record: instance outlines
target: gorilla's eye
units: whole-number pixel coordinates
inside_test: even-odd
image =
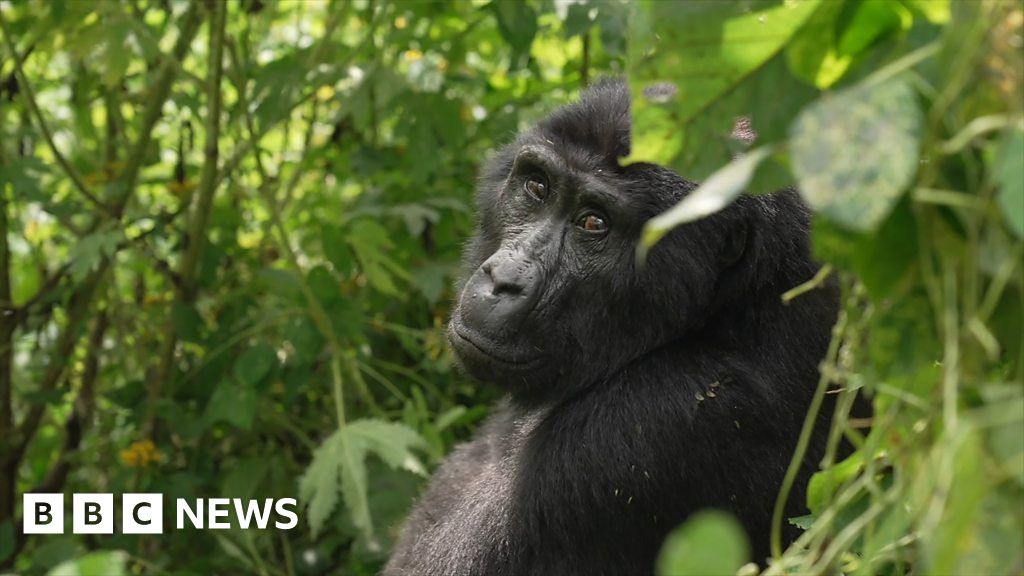
[[[589,233],[599,234],[608,231],[608,226],[607,221],[599,214],[593,212],[589,212],[582,215],[577,219],[576,224],[577,227]]]
[[[535,177],[530,177],[525,181],[523,186],[528,195],[535,200],[540,201],[545,200],[548,195],[548,187],[545,182]]]

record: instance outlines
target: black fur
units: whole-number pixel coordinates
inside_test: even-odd
[[[459,363],[474,379],[507,387],[509,393],[471,442],[458,447],[444,462],[407,523],[384,573],[388,575],[585,575],[650,573],[664,536],[696,510],[715,507],[734,513],[749,533],[758,561],[766,557],[771,511],[814,389],[838,308],[835,287],[815,290],[784,306],[779,295],[815,275],[808,244],[808,212],[792,191],[741,199],[719,213],[671,232],[650,253],[646,267],[638,268],[633,257],[643,222],[675,204],[696,186],[671,171],[648,164],[618,165],[629,148],[629,95],[622,82],[605,82],[587,91],[580,102],[561,109],[496,154],[483,171],[478,192],[479,229],[465,256],[467,278],[448,332]],[[822,417],[786,516],[803,514],[804,486],[823,450],[827,419]],[[589,234],[573,224],[593,208],[611,225],[605,235]],[[546,179],[550,194],[541,202],[524,192],[525,180]]]

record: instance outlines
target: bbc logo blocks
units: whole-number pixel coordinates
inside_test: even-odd
[[[241,529],[268,529],[290,530],[298,526],[297,500],[293,498],[270,499],[204,498],[186,499],[177,497],[174,504],[177,530],[190,526],[195,529],[228,529],[235,525]],[[84,493],[72,495],[71,519],[72,532],[78,534],[115,534],[115,494]],[[120,495],[120,534],[160,534],[164,533],[163,518],[163,498],[161,494],[128,493]],[[23,534],[63,534],[65,529],[64,513],[65,495],[57,493],[25,493],[23,497]]]
[[[23,494],[23,534],[60,534],[64,532],[63,511],[63,494],[56,493]]]
[[[72,532],[78,534],[114,534],[115,515],[114,494],[85,493],[72,495]],[[64,532],[64,495],[57,493],[25,493],[23,497],[23,534],[60,534]],[[163,530],[163,500],[160,494],[129,494],[121,496],[121,532],[125,534],[161,534]]]
[[[127,534],[160,534],[163,530],[163,505],[162,494],[137,494],[127,493],[122,495],[122,517],[121,532]]]

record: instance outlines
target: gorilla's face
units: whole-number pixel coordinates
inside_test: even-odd
[[[648,219],[670,207],[694,186],[667,170],[644,163],[620,168],[617,159],[628,144],[628,98],[623,88],[610,87],[622,91],[622,98],[600,100],[613,103],[612,109],[588,110],[586,101],[557,113],[497,155],[484,172],[479,195],[479,230],[466,256],[467,278],[449,324],[449,339],[460,365],[475,379],[527,394],[563,393],[596,381],[681,334],[696,320],[692,311],[708,307],[714,290],[723,239],[729,236],[728,215],[692,225],[662,241],[641,270],[634,257],[642,226]]]

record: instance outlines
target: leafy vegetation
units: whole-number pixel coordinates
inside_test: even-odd
[[[689,201],[651,222],[644,238],[652,243],[674,226],[715,210],[737,196],[795,184],[818,213],[812,235],[823,274],[785,296],[797,299],[830,274],[839,277],[846,299],[817,395],[839,395],[830,452],[808,490],[809,518],[775,518],[807,529],[790,550],[777,549],[770,566],[746,565],[746,544],[727,516],[702,513],[669,538],[658,567],[662,573],[1019,573],[1024,571],[1024,353],[1021,262],[1024,251],[1024,108],[1021,7],[1013,1],[739,0],[735,2],[427,2],[241,0],[234,2],[135,0],[96,2],[21,0],[0,4],[0,565],[27,574],[148,573],[373,574],[387,554],[395,529],[430,469],[479,422],[499,392],[471,385],[451,369],[443,331],[462,241],[471,234],[474,173],[487,152],[601,75],[627,73],[635,90],[634,158],[664,162],[705,184]],[[175,531],[159,535],[21,537],[19,494],[26,492],[160,492],[169,497],[300,497],[302,521],[296,530]],[[876,413],[869,423],[847,416],[856,393],[871,395]],[[833,456],[842,437],[859,447],[846,461]]]

